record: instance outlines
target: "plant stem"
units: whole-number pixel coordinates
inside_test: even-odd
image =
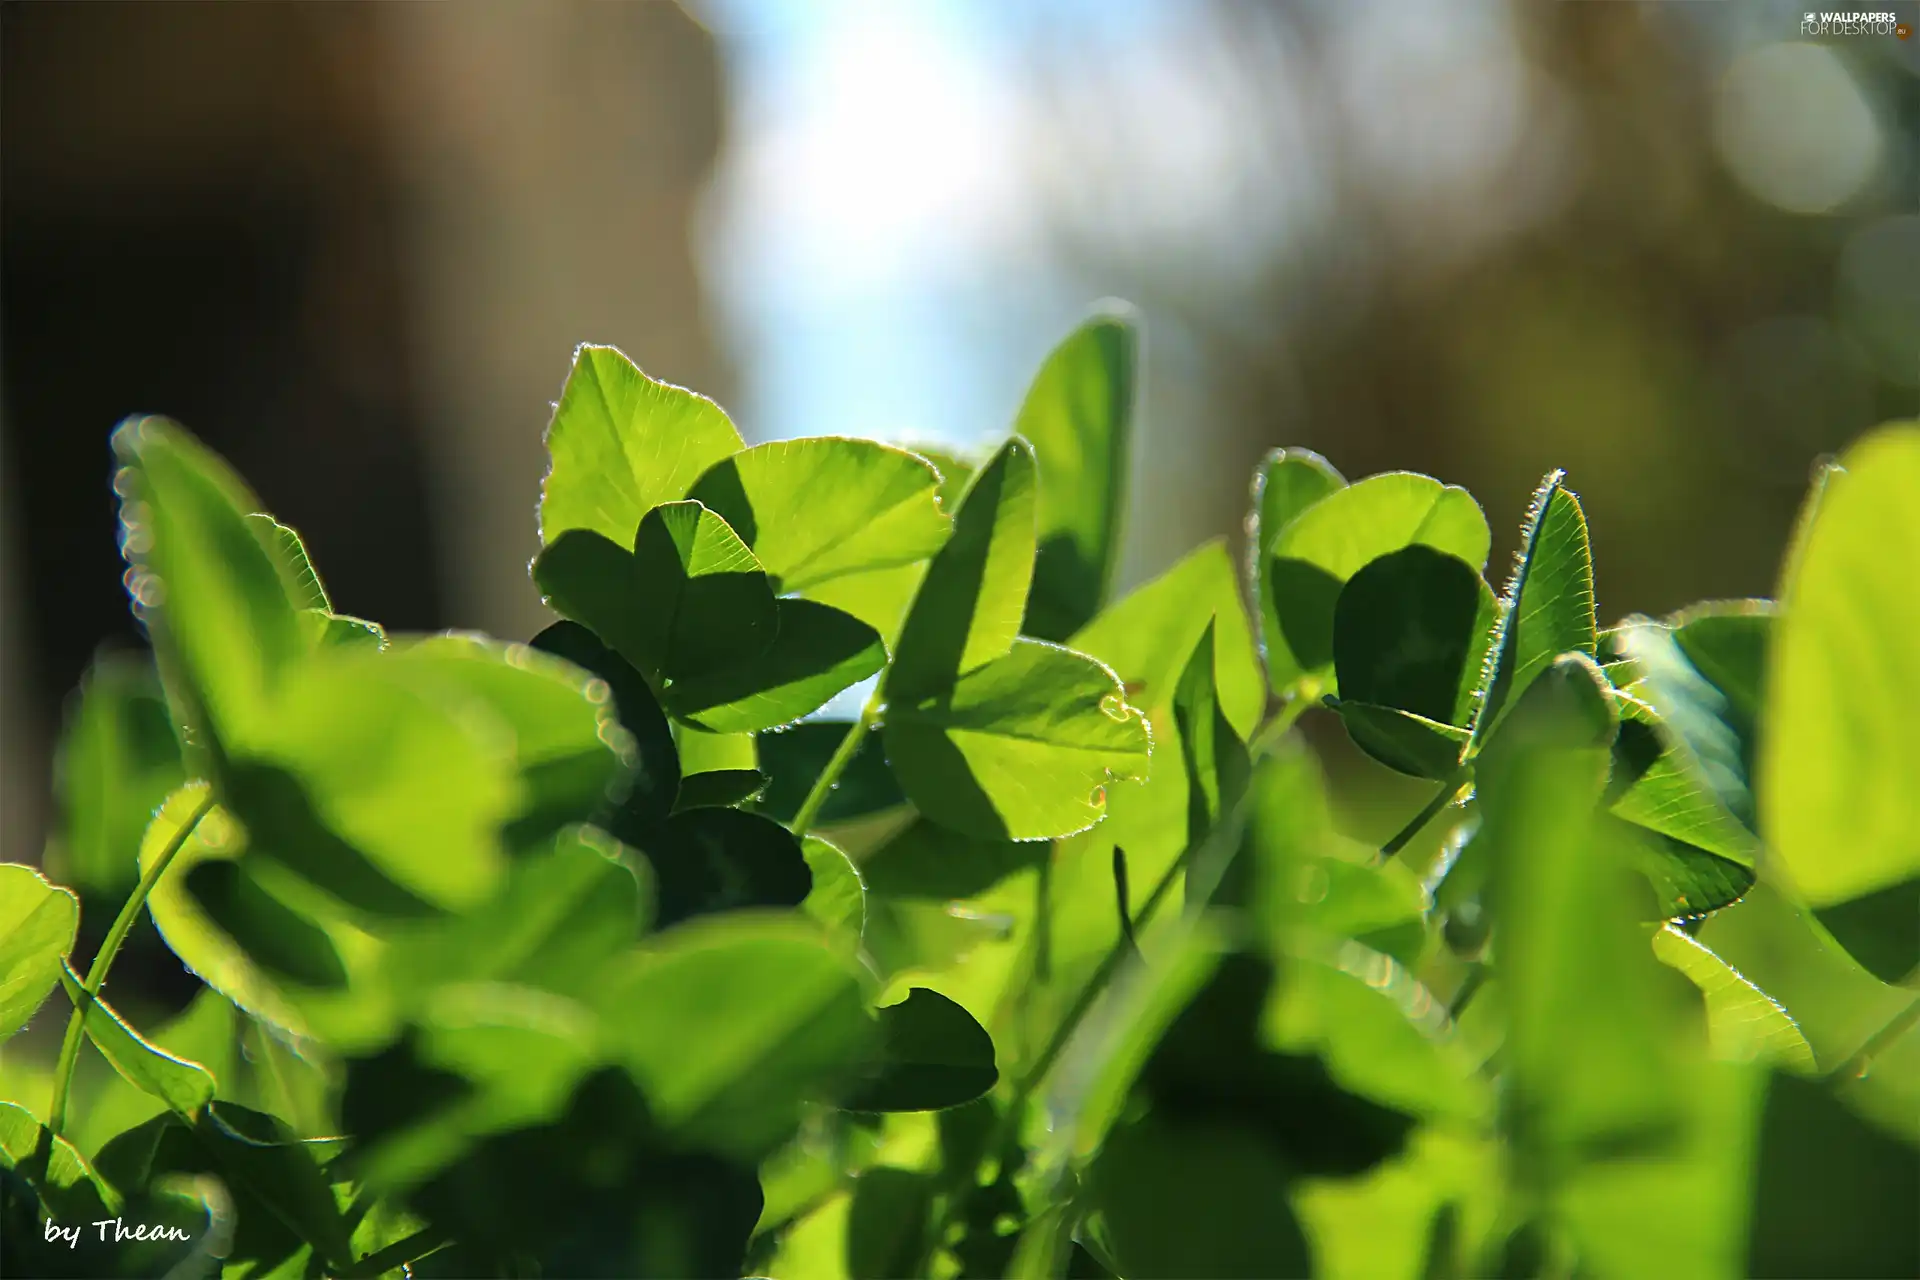
[[[1469,766],[1463,765],[1441,784],[1440,788],[1424,807],[1395,835],[1381,849],[1381,859],[1389,859],[1396,855],[1421,832],[1429,822],[1445,809],[1464,784],[1469,773]]]
[[[1833,1079],[1844,1082],[1862,1075],[1870,1066],[1875,1057],[1920,1021],[1920,999],[1916,999],[1867,1040],[1855,1053],[1829,1076]]]
[[[798,838],[804,838],[830,796],[840,777],[858,751],[877,718],[880,706],[880,693],[876,690],[817,778],[790,826],[790,830]]]
[[[1123,927],[1122,936],[1103,958],[1079,992],[1038,1058],[1017,1084],[982,1153],[989,1158],[998,1157],[1013,1137],[1029,1102],[1125,961],[1137,953],[1136,932],[1150,921],[1195,851],[1206,842],[1188,845],[1162,875],[1137,913]],[[929,1221],[929,1231],[923,1239],[918,1274],[931,1274],[931,1264],[950,1224],[960,1216],[973,1185],[970,1181],[958,1184],[942,1215]]]
[[[1284,737],[1301,715],[1315,703],[1319,685],[1316,681],[1299,688],[1267,722],[1256,729],[1249,743],[1250,752],[1256,756],[1263,754]]]
[[[375,1277],[400,1268],[440,1248],[449,1242],[449,1237],[437,1228],[425,1228],[359,1260],[338,1274],[343,1278]]]
[[[211,790],[174,834],[119,911],[91,965],[82,987],[90,997],[98,994],[120,948],[145,905],[152,890],[215,802]],[[75,1008],[69,1020],[55,1072],[55,1080],[47,1127],[56,1137],[63,1129],[69,1096],[83,1034],[85,1006],[84,1001]]]

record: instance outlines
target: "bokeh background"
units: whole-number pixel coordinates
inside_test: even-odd
[[[1408,467],[1470,487],[1489,509],[1499,575],[1529,494],[1545,469],[1566,466],[1595,527],[1603,617],[1664,611],[1698,598],[1766,594],[1813,462],[1876,421],[1915,414],[1920,388],[1920,36],[1801,37],[1802,10],[1786,4],[1416,0],[946,0],[533,3],[445,5],[7,3],[0,11],[0,651],[4,860],[37,861],[46,829],[49,757],[70,689],[100,646],[138,644],[121,589],[106,439],[128,412],[173,415],[234,461],[279,516],[303,531],[340,608],[404,629],[471,627],[524,639],[544,617],[528,578],[544,425],[577,342],[616,343],[653,374],[715,395],[751,440],[828,432],[973,443],[1003,432],[1040,357],[1096,298],[1131,299],[1148,328],[1138,485],[1123,576],[1137,582],[1209,535],[1239,536],[1251,464],[1276,444],[1318,448],[1350,477]],[[1878,4],[1920,26],[1920,4]]]

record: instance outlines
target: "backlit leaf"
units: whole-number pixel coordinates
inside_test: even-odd
[[[226,801],[249,830],[257,848],[343,900],[387,915],[417,913],[424,903],[458,909],[488,895],[503,871],[502,828],[527,802],[516,764],[512,726],[490,716],[482,699],[449,704],[444,684],[372,650],[348,648],[317,655],[290,677],[275,705],[273,720],[256,731],[244,761],[236,761]],[[589,724],[594,710],[573,690],[567,693]]]
[[[953,535],[931,563],[910,608],[883,685],[889,703],[911,702],[940,695],[962,676],[1009,652],[1018,633],[1033,568],[1036,543],[1036,479],[1032,450],[1023,440],[1011,439],[971,481],[955,517]]]
[[[674,812],[697,808],[737,807],[758,797],[768,786],[768,776],[757,770],[716,770],[684,777],[674,804]]]
[[[777,604],[765,571],[725,521],[696,502],[687,501],[654,508],[642,522],[634,544],[635,583],[639,604],[633,615],[632,641],[636,651],[628,655],[643,671],[657,673],[670,681],[712,673],[760,655],[772,641],[778,626]]]
[[[643,515],[660,504],[681,500],[705,470],[744,447],[726,414],[713,401],[681,388],[650,379],[619,351],[607,346],[581,345],[545,438],[551,465],[542,487],[540,518],[542,541],[549,544],[570,528],[596,531],[623,548],[631,545]]]
[[[1299,674],[1281,629],[1272,594],[1272,581],[1266,569],[1279,536],[1286,526],[1313,504],[1347,484],[1344,478],[1321,455],[1303,448],[1283,448],[1270,451],[1255,470],[1248,534],[1249,572],[1259,622],[1263,660],[1268,664],[1274,692],[1281,692]]]
[[[26,1024],[59,981],[63,959],[74,945],[80,906],[73,892],[49,883],[30,866],[0,863],[0,1044],[6,1041]]]
[[[1528,683],[1563,653],[1578,652],[1593,656],[1598,646],[1592,562],[1585,517],[1576,496],[1562,486],[1563,472],[1549,473],[1535,493],[1523,530],[1523,552],[1504,595],[1493,660],[1487,664],[1475,726],[1475,741],[1485,741],[1507,704],[1523,693]]]
[[[792,821],[815,781],[852,726],[844,720],[814,720],[757,739],[762,765],[773,781],[755,807],[782,823]],[[902,804],[906,800],[886,763],[881,734],[876,730],[866,734],[819,814],[823,824],[861,817]]]
[[[1458,557],[1477,571],[1484,567],[1491,539],[1484,516],[1470,494],[1425,476],[1397,472],[1373,476],[1327,495],[1301,512],[1278,533],[1262,569],[1277,618],[1279,636],[1269,638],[1267,656],[1269,671],[1283,689],[1306,675],[1325,680],[1331,689],[1335,606],[1341,590],[1350,577],[1375,558],[1417,542]]]
[[[407,645],[389,657],[425,683],[443,685],[452,695],[479,699],[504,723],[512,737],[514,759],[525,794],[522,808],[511,820],[515,843],[543,838],[568,823],[589,818],[607,801],[614,781],[634,759],[633,745],[618,723],[606,689],[580,668],[529,646],[505,644],[474,635],[449,634]]]
[[[258,501],[220,460],[180,428],[157,418],[131,419],[114,432],[114,449],[121,466],[115,487],[121,495],[122,547],[132,567],[129,591],[155,642],[173,696],[187,701],[175,711],[185,721],[224,738],[242,732],[264,715],[284,676],[308,646],[274,560],[255,535],[246,517],[259,509]]]
[[[634,754],[625,806],[653,817],[663,817],[675,800],[681,778],[681,763],[672,728],[654,694],[636,669],[592,632],[577,622],[561,621],[540,632],[532,642],[532,647],[558,656],[605,682],[611,693],[613,714],[632,739]]]
[[[1920,627],[1920,595],[1914,591],[1913,567],[1920,561],[1920,427],[1909,424],[1884,428],[1855,443],[1829,479],[1798,552],[1785,571],[1767,690],[1767,728],[1760,759],[1759,806],[1763,831],[1806,899],[1815,906],[1837,904],[1920,875],[1920,806],[1914,803],[1913,784],[1920,770],[1920,665],[1915,656]]]
[[[750,448],[718,463],[700,478],[688,495],[722,517],[754,553],[781,594],[799,592],[843,576],[908,564],[930,557],[945,541],[950,523],[934,500],[939,474],[917,455],[870,440],[827,437],[777,441]]]
[[[70,967],[63,960],[59,979],[76,1007],[82,1010],[86,1033],[114,1069],[130,1083],[164,1102],[173,1112],[191,1120],[214,1098],[214,1078],[198,1064],[179,1059],[152,1045],[134,1032],[112,1008],[86,991]]]
[[[137,854],[140,838],[154,809],[185,777],[175,726],[151,658],[143,654],[112,654],[99,657],[89,670],[72,705],[55,764],[55,785],[61,801],[62,821],[55,866],[78,887],[110,896],[130,890],[138,877]]]
[[[867,1051],[871,1029],[855,976],[810,923],[740,915],[704,921],[665,932],[608,978],[598,1000],[614,1050],[640,1085],[657,1121],[669,1132],[724,1153],[758,1159],[793,1130],[802,1101],[820,1096],[854,1069]]]
[[[1683,931],[1668,924],[1653,936],[1654,955],[1692,980],[1705,996],[1709,1034],[1715,1054],[1733,1061],[1771,1060],[1798,1071],[1811,1072],[1817,1069],[1813,1051],[1790,1014],[1716,954]]]
[[[1222,711],[1242,738],[1252,734],[1267,700],[1258,655],[1232,564],[1222,540],[1212,540],[1188,555],[1172,568],[1111,605],[1070,640],[1070,647],[1106,662],[1128,684],[1130,703],[1151,710],[1171,705],[1177,684],[1201,632],[1212,622],[1214,630],[1214,671]]]
[[[881,1043],[869,1077],[840,1102],[844,1108],[860,1111],[926,1111],[958,1106],[988,1092],[998,1079],[993,1042],[986,1031],[964,1008],[939,993],[923,988],[912,988],[901,1002],[877,1010]]]
[[[800,908],[825,927],[831,940],[846,955],[858,953],[864,931],[866,910],[864,883],[860,872],[839,848],[816,836],[808,835],[803,842],[803,853],[811,874],[812,885]]]
[[[1039,471],[1039,551],[1022,631],[1037,638],[1061,642],[1091,620],[1105,602],[1118,558],[1130,476],[1138,340],[1137,323],[1130,309],[1114,308],[1085,322],[1051,352],[1028,392],[1013,430],[1032,445]]]
[[[1112,780],[1145,776],[1150,739],[1144,718],[1125,704],[1122,686],[1110,670],[1083,654],[1037,641],[1019,640],[1005,657],[972,670],[950,689],[906,701],[896,688],[886,714],[884,737],[888,759],[905,792],[928,818],[970,835],[1021,840],[1060,836],[1090,827],[1105,811],[1104,787]]]
[[[843,690],[878,672],[887,660],[879,635],[864,622],[839,610],[805,599],[777,600],[777,633],[768,649],[738,664],[676,681],[665,692],[665,703],[675,715],[714,732],[758,732],[790,725],[819,708]]]

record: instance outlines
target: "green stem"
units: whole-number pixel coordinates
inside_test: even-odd
[[[449,1242],[449,1237],[437,1228],[425,1228],[359,1260],[339,1273],[343,1280],[351,1278],[374,1277],[396,1270],[433,1252]]]
[[[1136,954],[1135,935],[1150,921],[1199,845],[1190,844],[1162,875],[1113,948],[1109,950],[1081,990],[1032,1067],[1017,1084],[982,1153],[997,1158],[1013,1138],[1026,1107],[1127,958]],[[930,1275],[933,1259],[950,1226],[964,1210],[973,1182],[958,1183],[943,1213],[929,1222],[930,1231],[923,1237],[920,1265],[915,1274]]]
[[[1318,687],[1318,681],[1303,686],[1286,701],[1270,720],[1256,730],[1249,743],[1249,751],[1256,756],[1261,755],[1272,748],[1292,727],[1306,710],[1316,703]]]
[[[1441,784],[1440,788],[1424,807],[1395,835],[1381,849],[1381,857],[1386,860],[1396,855],[1409,843],[1440,813],[1446,808],[1465,783],[1471,767],[1463,765]]]
[[[152,890],[215,802],[211,789],[189,818],[178,828],[119,911],[89,969],[83,988],[90,997],[98,994],[122,944],[142,911]],[[85,1001],[75,1007],[69,1021],[57,1065],[47,1128],[56,1136],[63,1129],[72,1081],[83,1036],[85,1005]]]
[[[840,777],[857,753],[877,718],[881,703],[880,693],[876,690],[817,778],[790,826],[792,833],[799,838],[804,838],[830,796]]]
[[[1843,1082],[1858,1077],[1868,1069],[1875,1057],[1920,1021],[1920,999],[1916,999],[1865,1042],[1860,1049],[1831,1074],[1831,1078]]]

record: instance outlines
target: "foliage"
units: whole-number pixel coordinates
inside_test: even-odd
[[[303,546],[221,461],[168,421],[131,420],[114,435],[130,593],[153,656],[105,658],[81,690],[63,749],[57,863],[114,923],[82,975],[78,897],[24,866],[0,867],[0,1038],[61,990],[74,1011],[50,1079],[10,1056],[0,1131],[8,1274],[1021,1276],[1556,1275],[1911,1273],[1920,1080],[1915,890],[1920,884],[1920,648],[1910,570],[1920,559],[1920,425],[1890,425],[1859,442],[1815,488],[1775,603],[1719,603],[1601,628],[1586,518],[1558,472],[1536,494],[1503,592],[1487,583],[1488,521],[1466,492],[1405,472],[1348,482],[1316,454],[1279,450],[1257,469],[1243,570],[1215,543],[1117,601],[1111,589],[1130,481],[1136,326],[1120,309],[1096,316],[1049,357],[1008,439],[981,459],[929,458],[873,441],[827,438],[747,446],[713,402],[648,378],[612,348],[581,347],[551,426],[534,578],[560,620],[529,642],[394,634],[337,612]],[[1296,720],[1323,707],[1379,765],[1438,786],[1383,848],[1357,842]],[[153,1027],[113,1007],[102,985],[132,927],[146,917],[205,989],[179,1019]],[[1812,1220],[1782,1193],[1784,1168],[1816,1168],[1839,1188]],[[90,1239],[112,1214],[174,1233],[123,1245]],[[851,722],[817,714],[863,680],[873,692]]]

